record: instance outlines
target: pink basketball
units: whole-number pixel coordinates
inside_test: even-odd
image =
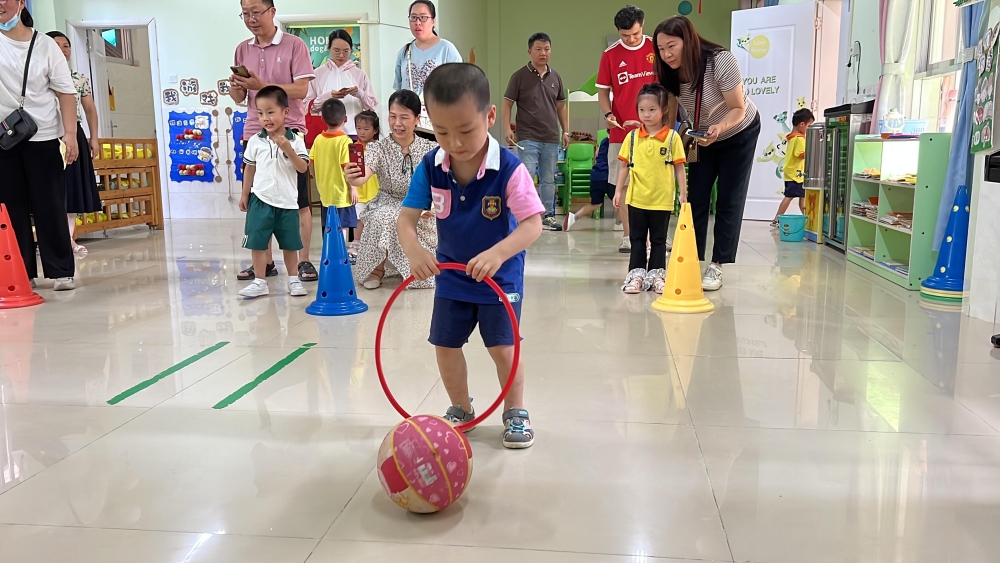
[[[444,419],[430,415],[417,415],[401,422],[385,438],[380,448],[377,460],[377,469],[380,481],[389,498],[398,505],[414,513],[432,513],[444,509],[459,499],[467,488],[472,472],[472,449],[465,436]]]

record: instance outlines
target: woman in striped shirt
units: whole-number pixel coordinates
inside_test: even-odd
[[[682,16],[674,16],[658,25],[653,36],[659,55],[655,64],[658,81],[678,98],[692,125],[705,136],[697,139],[697,159],[689,158],[689,200],[691,204],[700,259],[704,261],[712,188],[718,182],[712,262],[703,277],[704,290],[713,291],[722,288],[722,264],[735,262],[744,208],[747,196],[754,153],[760,130],[760,119],[756,108],[744,91],[740,70],[733,54],[719,45],[701,38],[690,21]]]

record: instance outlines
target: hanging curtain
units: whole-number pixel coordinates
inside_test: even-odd
[[[933,247],[935,251],[939,251],[942,242],[954,199],[960,185],[971,186],[972,156],[970,152],[972,110],[977,76],[975,58],[963,65],[956,118],[949,158],[949,163],[938,214]],[[986,3],[977,3],[961,8],[961,23],[963,31],[965,49],[974,46],[979,40],[979,32],[985,12]]]
[[[913,38],[912,27],[916,2],[912,0],[880,0],[880,29],[882,68],[876,100],[874,120],[882,119],[891,109],[897,109],[906,115],[907,89],[905,82],[907,68],[912,65],[912,46]]]

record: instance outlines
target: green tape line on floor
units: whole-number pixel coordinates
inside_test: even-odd
[[[194,355],[158,374],[132,387],[109,400],[107,404],[114,405],[119,403],[165,378],[204,358],[229,344],[229,342],[221,342],[199,353]]]
[[[292,363],[293,361],[313,347],[318,343],[307,343],[276,363],[253,380],[225,398],[214,406],[213,409],[223,409],[231,405],[240,399],[262,383]]]

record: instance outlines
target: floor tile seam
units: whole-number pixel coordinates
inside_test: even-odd
[[[329,534],[333,527],[344,514],[347,508],[357,495],[361,489],[368,480],[378,470],[374,467],[360,482],[357,488],[346,501],[340,511],[327,528],[323,535],[320,538],[321,541]],[[430,387],[430,388],[420,400],[417,405],[423,404],[431,395],[440,381],[443,384],[442,380],[439,376]]]
[[[730,560],[735,562],[735,557],[731,543],[717,496],[716,490],[707,466],[707,461],[705,457],[696,425],[692,424],[692,430],[699,453],[699,456],[705,476],[708,482],[718,516],[719,520],[730,556]]]
[[[515,547],[503,547],[465,544],[448,542],[439,543],[410,542],[386,540],[350,539],[328,539],[324,536],[320,543],[327,541],[334,542],[369,544],[384,544],[408,546],[413,545],[429,547],[453,547],[475,549],[485,549],[525,553],[531,552],[555,554],[589,555],[598,556],[636,558],[634,553],[597,552],[589,551],[563,550]],[[732,559],[728,560],[659,556],[646,556],[649,561],[668,560],[674,560],[683,562],[702,563],[732,563]]]
[[[991,423],[971,409],[966,403],[965,401],[956,398],[953,400],[957,403],[979,420],[987,426],[995,431],[1000,435],[1000,426]]]
[[[70,453],[63,458],[33,475],[15,485],[9,489],[0,493],[0,498],[16,488],[25,484],[46,472],[65,462],[72,457],[77,455],[89,448],[94,444],[106,438],[113,433],[132,422],[145,415],[152,410],[151,408],[129,407],[124,408],[129,408],[138,409],[142,411],[135,416],[110,429],[76,451]]]
[[[871,430],[842,429],[800,428],[795,428],[760,426],[755,427],[720,424],[710,424],[694,422],[692,425],[697,428],[713,428],[770,431],[791,431],[800,432],[856,434],[863,435],[872,435],[942,437],[969,438],[979,438],[1000,440],[1000,432],[996,435],[959,433],[945,433],[901,431],[890,432]]]
[[[236,533],[217,534],[213,532],[201,532],[178,530],[116,527],[110,526],[98,526],[50,524],[0,522],[0,527],[7,526],[11,527],[20,526],[24,527],[47,528],[79,530],[86,530],[134,532],[147,533],[197,535],[209,534],[230,537],[260,539],[303,540],[307,541],[318,539],[313,537],[282,535],[268,535]],[[323,537],[319,537],[318,541],[323,541]]]

